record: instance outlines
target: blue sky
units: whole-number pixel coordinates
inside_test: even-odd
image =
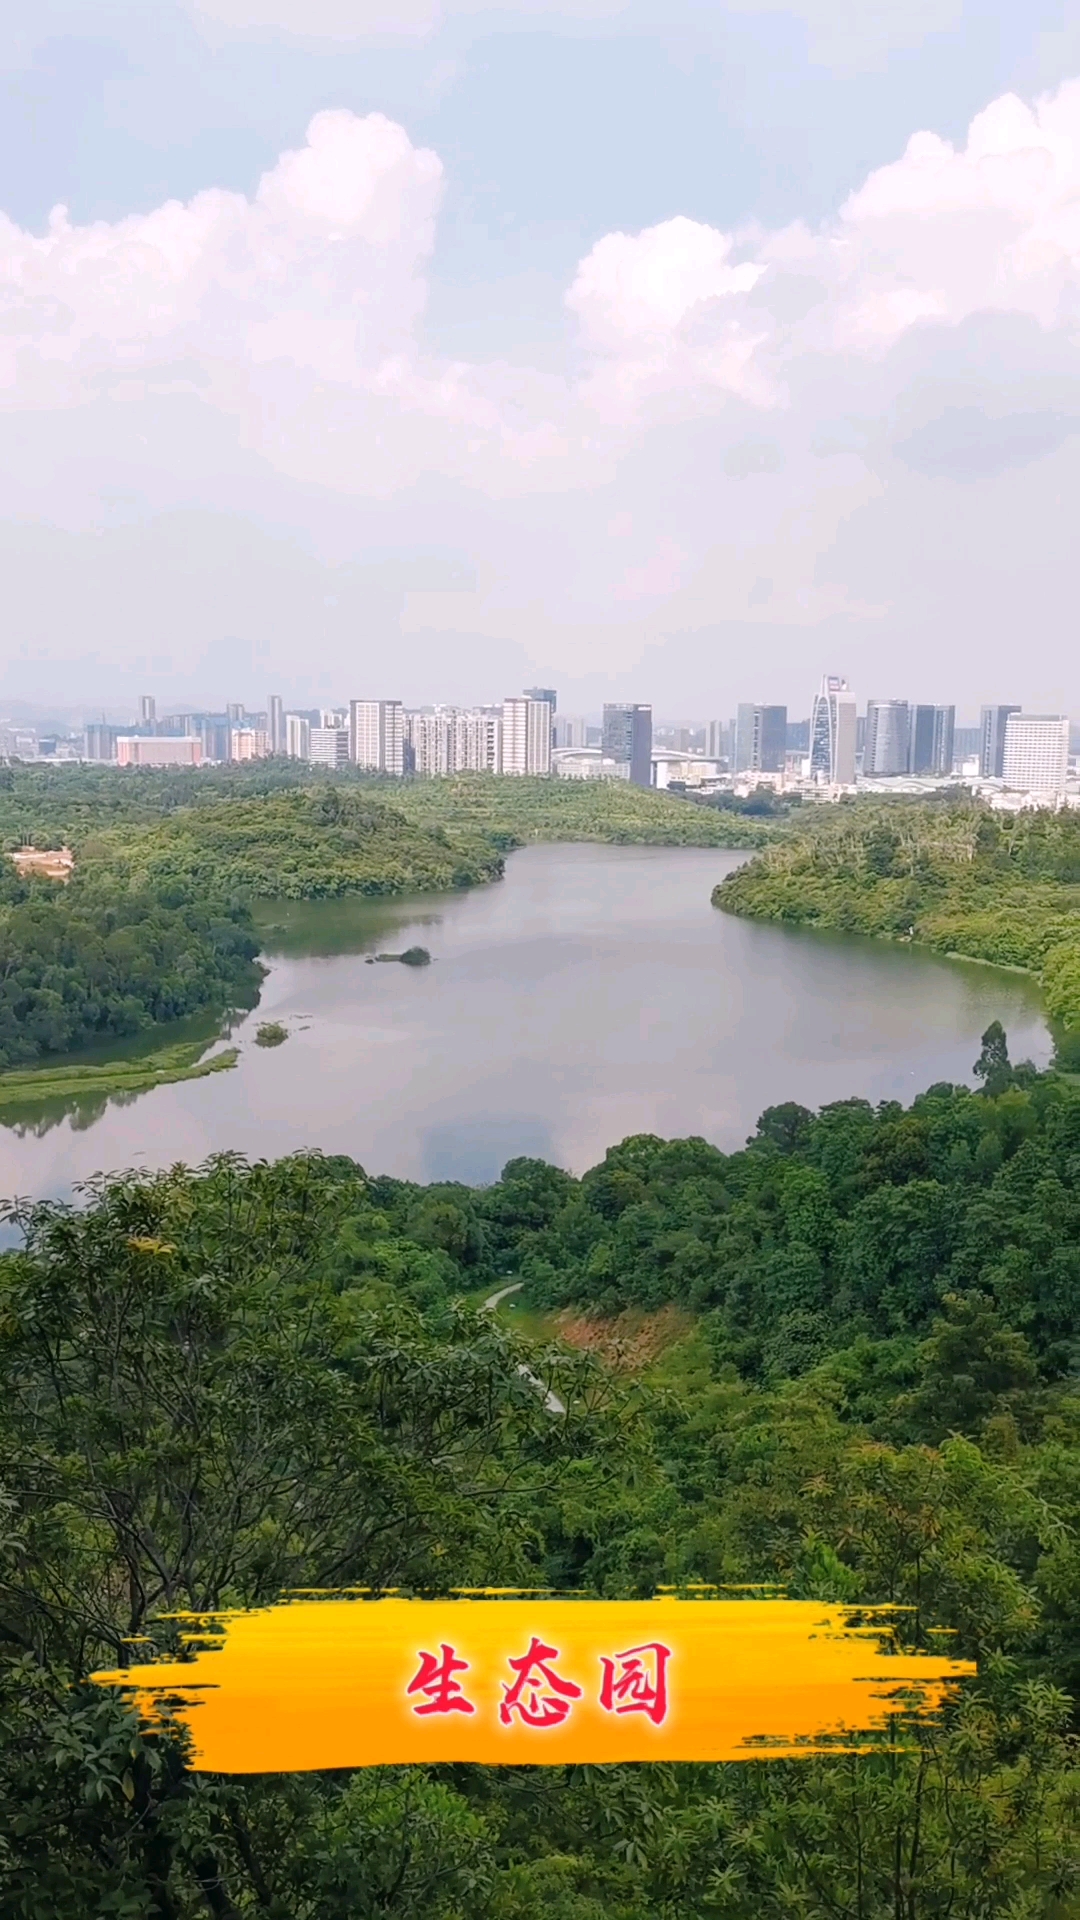
[[[912,317],[867,348],[840,316],[827,337],[769,297],[769,338],[744,373],[734,368],[731,328],[749,340],[763,289],[813,280],[839,314],[844,301],[819,241],[875,170],[898,166],[912,135],[926,129],[962,153],[973,118],[1012,92],[1029,108],[1080,72],[1080,5],[952,0],[807,0],[789,9],[596,0],[499,8],[374,0],[48,0],[9,25],[0,59],[0,207],[22,234],[41,238],[58,203],[79,233],[103,223],[113,278],[130,272],[123,223],[215,188],[254,204],[260,185],[324,110],[383,117],[442,166],[429,205],[419,170],[398,210],[391,297],[363,373],[346,366],[307,293],[297,375],[297,315],[250,359],[259,287],[224,336],[205,332],[223,255],[201,269],[198,327],[189,312],[166,349],[111,308],[86,317],[75,357],[27,332],[35,365],[15,354],[2,395],[7,480],[0,540],[13,570],[15,622],[0,691],[37,698],[63,661],[73,698],[125,698],[146,675],[193,697],[223,661],[253,699],[264,677],[345,697],[381,674],[392,642],[405,698],[501,697],[525,671],[556,676],[582,706],[617,688],[674,711],[723,711],[738,697],[786,698],[794,708],[825,667],[852,670],[862,695],[1075,702],[1067,546],[1054,547],[1055,501],[1069,494],[1078,402],[1069,272],[1054,290],[994,291],[1018,232],[1041,232],[1042,200],[1015,217],[984,260],[986,213],[949,228],[949,250],[972,250],[971,284],[940,297],[933,263],[913,268],[909,242],[878,212],[860,271],[919,288]],[[629,269],[691,285],[661,344],[611,316],[603,249],[619,233],[636,245]],[[733,238],[732,260],[766,261],[757,289],[730,284],[712,233]],[[723,371],[685,343],[698,322],[727,331]],[[360,253],[332,300],[370,312]],[[65,294],[75,256],[63,241],[40,306]],[[1066,176],[1054,199],[1058,253],[1068,255]],[[1041,651],[1017,661],[1016,621],[1036,623]],[[793,230],[820,238],[792,273]],[[384,369],[405,359],[416,377],[388,389]],[[79,373],[56,386],[56,355]],[[10,283],[28,301],[25,268]]]

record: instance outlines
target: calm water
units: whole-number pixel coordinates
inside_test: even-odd
[[[0,1126],[0,1194],[58,1194],[96,1170],[197,1161],[222,1148],[270,1158],[305,1146],[352,1155],[370,1171],[420,1179],[491,1180],[514,1154],[536,1155],[581,1172],[628,1133],[700,1134],[728,1149],[742,1144],[764,1107],[790,1098],[811,1106],[850,1095],[907,1100],[935,1080],[970,1080],[981,1034],[992,1018],[1003,1019],[1013,1058],[1047,1062],[1051,1045],[1035,988],[1023,978],[874,942],[738,921],[710,907],[711,887],[744,856],[696,850],[536,846],[510,856],[504,883],[436,901],[275,906],[267,913],[266,950],[271,969],[259,1007],[233,1034],[243,1051],[236,1071],[165,1087],[94,1113],[44,1112],[32,1125]],[[364,954],[424,944],[434,958],[426,970],[365,963]],[[255,1025],[268,1017],[288,1025],[289,1042],[271,1051],[253,1045]]]

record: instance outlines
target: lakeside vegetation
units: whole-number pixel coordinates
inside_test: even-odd
[[[207,1057],[207,1041],[183,1042],[135,1057],[102,1063],[83,1064],[73,1061],[62,1066],[13,1070],[0,1074],[0,1110],[40,1106],[41,1102],[61,1099],[75,1101],[147,1091],[158,1086],[205,1076],[235,1067],[240,1049],[230,1047]]]
[[[716,907],[747,916],[921,942],[938,951],[1030,971],[1041,983],[1063,1062],[1080,1061],[1080,815],[1072,810],[1001,814],[971,803],[896,802],[822,808],[727,878],[713,892]]]
[[[320,778],[309,769],[277,762],[208,771],[0,768],[0,849],[69,845],[76,856],[72,878],[63,886],[0,861],[0,1068],[33,1066],[108,1040],[148,1033],[194,1012],[226,1012],[255,1005],[262,975],[251,907],[256,901],[391,897],[403,893],[447,891],[495,881],[503,874],[506,851],[531,839],[602,839],[626,844],[757,845],[766,829],[758,820],[723,822],[704,810],[621,784],[484,778],[404,783],[345,776]]]
[[[415,779],[405,783],[398,803],[411,819],[429,826],[440,824],[449,829],[479,829],[505,850],[535,841],[592,841],[612,844],[754,848],[764,845],[775,828],[769,817],[743,808],[718,811],[653,789],[637,788],[622,780],[573,780],[464,774],[442,779]],[[399,783],[386,783],[383,790],[398,791]]]
[[[1080,1904],[1080,1578],[1080,1095],[1059,1076],[1010,1067],[1004,1035],[990,1029],[979,1065],[983,1091],[934,1087],[912,1105],[771,1109],[746,1150],[725,1156],[701,1141],[626,1140],[580,1181],[537,1160],[514,1160],[488,1190],[368,1178],[350,1160],[307,1155],[256,1167],[225,1155],[204,1168],[99,1179],[75,1209],[49,1202],[14,1214],[25,1245],[0,1256],[0,1905],[15,1920],[81,1920],[86,1913],[212,1920],[754,1920],[1074,1920]],[[171,1646],[170,1610],[255,1605],[288,1588],[342,1585],[429,1593],[498,1584],[628,1597],[689,1583],[780,1583],[798,1597],[911,1606],[911,1640],[929,1646],[943,1627],[980,1671],[939,1723],[918,1727],[914,1751],[737,1765],[528,1768],[431,1767],[240,1779],[189,1775],[174,1736],[140,1729],[123,1703],[84,1684],[86,1672],[132,1659],[131,1635]],[[465,1303],[522,1279],[532,1313],[565,1299],[589,1313],[672,1302],[663,1352],[642,1336],[636,1374],[551,1339],[538,1344]],[[553,1417],[522,1368],[560,1396],[566,1416]]]

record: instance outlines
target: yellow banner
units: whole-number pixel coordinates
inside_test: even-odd
[[[776,1599],[604,1601],[487,1598],[429,1601],[299,1598],[263,1609],[218,1616],[210,1638],[205,1621],[189,1634],[194,1657],[93,1675],[98,1683],[128,1690],[151,1720],[167,1701],[192,1734],[196,1768],[230,1774],[356,1768],[368,1765],[473,1761],[490,1765],[732,1760],[857,1749],[885,1731],[899,1745],[913,1718],[936,1712],[956,1680],[975,1671],[972,1662],[897,1651],[877,1610],[857,1610],[809,1601]]]

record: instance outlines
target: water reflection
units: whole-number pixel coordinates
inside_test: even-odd
[[[1001,1018],[1014,1056],[1046,1064],[1051,1045],[1032,981],[884,943],[735,920],[710,907],[711,887],[741,856],[698,850],[535,845],[510,856],[504,883],[442,898],[275,904],[262,915],[269,973],[257,1011],[240,1019],[231,1040],[241,1053],[236,1070],[108,1099],[46,1104],[0,1127],[0,1193],[58,1194],[99,1169],[200,1161],[223,1148],[268,1158],[307,1147],[351,1155],[370,1171],[417,1179],[492,1180],[512,1156],[539,1156],[581,1172],[627,1134],[701,1135],[728,1149],[741,1145],[765,1106],[792,1099],[811,1107],[850,1095],[907,1100],[934,1081],[968,1081],[984,1027]],[[429,968],[365,965],[369,953],[414,944],[430,948]],[[273,1050],[254,1045],[255,1028],[264,1019],[287,1025],[289,1042]]]

